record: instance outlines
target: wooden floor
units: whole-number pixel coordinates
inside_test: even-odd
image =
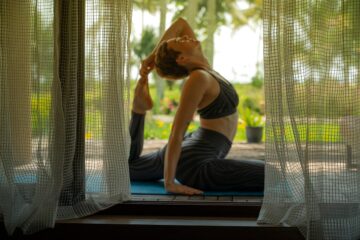
[[[198,195],[194,196],[174,195],[133,195],[131,199],[133,201],[142,201],[146,202],[146,201],[169,202],[181,202],[185,201],[189,202],[206,203],[252,203],[261,204],[262,202],[262,197],[254,196],[206,196]]]

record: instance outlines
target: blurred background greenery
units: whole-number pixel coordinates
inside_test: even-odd
[[[141,61],[151,52],[164,30],[175,19],[181,16],[186,19],[192,25],[199,40],[201,40],[204,52],[211,63],[220,58],[214,48],[222,48],[227,46],[214,44],[215,36],[219,36],[219,30],[225,27],[232,30],[234,34],[244,28],[251,29],[260,33],[262,28],[262,0],[177,0],[173,1],[163,0],[134,0],[134,11],[130,51],[131,51],[130,64],[131,72],[129,80],[131,103]],[[341,99],[349,95],[356,97],[360,91],[356,85],[352,85],[347,81],[340,81],[329,73],[325,78],[317,79],[297,79],[290,97],[294,98],[293,105],[288,107],[284,102],[283,107],[285,117],[291,106],[298,111],[292,115],[300,121],[314,117],[320,120],[311,126],[313,135],[301,136],[301,139],[310,138],[309,141],[340,141],[338,119],[347,115],[360,115],[360,107],[349,109],[343,107]],[[159,78],[156,74],[151,74],[150,89],[155,105],[152,111],[148,113],[145,129],[145,139],[167,139],[170,132],[172,119],[176,111],[183,81],[170,82]],[[252,113],[256,118],[260,117],[265,121],[265,104],[262,47],[259,45],[250,51],[259,57],[253,64],[254,71],[246,75],[246,81],[236,81],[236,79],[228,78],[233,84],[240,98],[240,103],[238,109],[240,118],[235,141],[245,141],[245,119]],[[41,131],[49,127],[49,111],[51,111],[51,99],[46,92],[34,90],[39,89],[46,89],[51,88],[54,63],[43,61],[33,67],[34,75],[38,81],[33,81],[32,87],[34,91],[32,97],[32,132],[34,136],[41,136]],[[94,46],[86,45],[85,52],[85,89],[86,139],[100,139],[102,122],[101,109],[102,96],[98,76],[86,71],[86,66],[96,63],[87,60],[96,53]],[[48,20],[44,14],[40,11],[37,21],[45,22],[44,27],[38,30],[37,35],[42,37],[38,47],[48,49],[40,52],[52,55],[52,22]],[[86,39],[96,37],[95,33],[102,32],[96,19],[92,19],[86,26]],[[316,99],[315,104],[309,108],[303,104],[304,92],[309,92],[309,96]],[[345,15],[344,19],[349,26],[357,23],[356,16]],[[307,67],[321,70],[321,59],[314,59],[313,65]],[[196,116],[193,122],[189,127],[189,131],[194,130],[199,124]],[[302,19],[302,15],[296,15],[296,21],[306,26],[306,19]],[[237,45],[230,47],[236,52],[243,44],[238,41]],[[342,56],[335,50],[331,56],[335,60]],[[292,134],[291,124],[285,127],[285,132]],[[332,50],[338,42],[334,41],[327,43]],[[230,64],[236,69],[241,67],[237,61]],[[298,59],[294,59],[295,63],[306,64],[301,62],[301,54]],[[358,46],[359,38],[355,38],[353,46]],[[347,66],[350,73],[357,66]],[[239,61],[250,57],[246,55],[241,55]],[[147,16],[155,18],[153,22],[148,21]],[[138,13],[142,16],[140,20],[134,15]],[[267,107],[280,107],[273,103]],[[310,51],[304,44],[303,51]],[[223,69],[216,69],[219,73],[223,74]],[[261,33],[257,42],[262,42]],[[50,59],[46,55],[40,59]],[[138,35],[135,30],[142,30]],[[274,136],[263,136],[270,139]],[[342,27],[334,24],[334,28]],[[324,14],[317,15],[327,18]],[[242,40],[248,37],[242,35]],[[322,115],[325,119],[320,122]],[[220,59],[223,63],[227,59]],[[322,128],[322,132],[315,130]],[[327,90],[325,95],[323,88]],[[344,31],[351,31],[346,28]],[[334,33],[339,30],[334,29]],[[230,57],[228,53],[225,57]]]
[[[167,139],[169,136],[171,128],[172,119],[175,114],[180,96],[180,87],[181,83],[176,83],[171,87],[165,87],[164,95],[165,97],[160,101],[158,106],[152,111],[147,114],[145,129],[145,139]],[[256,112],[264,116],[264,99],[263,88],[254,87],[251,83],[246,84],[236,83],[234,85],[240,99],[240,103],[238,108],[240,116],[243,111],[243,105],[249,105]],[[239,119],[237,134],[234,141],[245,141],[245,125],[244,121]],[[188,131],[193,131],[199,124],[198,117],[194,116],[194,121],[189,125]],[[156,89],[155,84],[150,84],[150,92],[153,97],[156,97]],[[135,82],[133,82],[131,86],[131,99],[134,87],[135,89]]]

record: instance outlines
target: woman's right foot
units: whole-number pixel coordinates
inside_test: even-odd
[[[132,112],[133,110],[135,113],[144,114],[153,107],[153,103],[152,99],[150,95],[148,83],[148,78],[146,77],[141,77],[138,81],[135,89],[134,96]]]

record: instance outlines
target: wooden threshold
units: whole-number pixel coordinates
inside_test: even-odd
[[[108,209],[102,211],[96,214],[103,215],[142,215],[144,216],[149,215],[172,216],[205,216],[212,217],[210,216],[227,217],[248,217],[257,218],[261,207],[262,197],[235,197],[231,199],[227,197],[225,200],[223,197],[211,196],[211,198],[207,198],[202,196],[192,196],[194,197],[182,196],[147,195],[141,196],[133,196],[132,200],[114,206]]]
[[[257,204],[261,204],[262,202],[263,197],[259,196],[209,196],[197,195],[193,196],[177,195],[144,195],[138,194],[134,195],[134,193],[131,197],[131,201],[145,201],[143,202],[152,201],[165,202],[169,201],[174,202],[192,202],[215,203],[232,203],[230,202],[239,203],[244,202]]]
[[[155,216],[139,216],[125,215],[121,216],[107,215],[95,215],[84,218],[62,221],[57,222],[54,229],[45,230],[30,236],[16,236],[16,239],[38,240],[47,239],[94,239],[98,240],[113,239],[162,239],[182,240],[187,239],[194,239],[199,240],[204,239],[208,240],[237,239],[274,239],[279,240],[286,239],[299,240],[304,238],[296,228],[271,225],[261,225],[256,223],[256,219],[250,218],[193,217]],[[0,237],[1,235],[1,226],[0,228]]]
[[[291,239],[296,240],[304,239],[296,227],[289,227],[257,224],[256,220],[260,210],[262,198],[244,197],[237,199],[239,201],[215,201],[193,198],[182,200],[175,198],[171,199],[153,195],[147,196],[137,196],[131,200],[114,206],[91,216],[76,219],[57,221],[54,228],[45,230],[30,236],[23,236],[19,233],[11,238],[6,236],[3,225],[0,224],[0,239],[22,239],[26,240],[59,239],[85,239],[89,240],[94,239],[98,240],[113,239],[169,239],[175,240],[194,239],[199,240],[204,239],[208,240],[237,239],[267,239],[286,240]]]

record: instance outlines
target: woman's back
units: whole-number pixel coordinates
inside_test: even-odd
[[[211,82],[209,87],[206,92],[198,107],[198,112],[200,116],[200,123],[201,127],[219,132],[226,136],[231,142],[236,134],[238,119],[237,107],[239,100],[235,90],[232,85],[219,74],[212,70],[207,70],[203,69],[206,73]]]

